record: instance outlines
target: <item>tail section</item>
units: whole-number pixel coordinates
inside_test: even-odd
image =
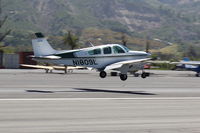
[[[32,43],[34,54],[34,56],[44,56],[51,55],[56,53],[56,49],[55,51],[48,42],[47,40],[42,33],[35,33],[36,39],[32,39]]]
[[[187,57],[185,57],[184,56],[183,61],[189,61],[191,60]]]

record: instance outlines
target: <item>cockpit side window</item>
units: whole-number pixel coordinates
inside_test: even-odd
[[[101,49],[99,48],[100,49],[95,49],[88,51],[88,54],[91,55],[97,55],[101,54]]]
[[[125,53],[125,52],[121,47],[117,46],[113,46],[113,49],[114,53]]]
[[[103,53],[106,54],[111,54],[112,52],[111,47],[106,47],[104,48],[103,49]]]

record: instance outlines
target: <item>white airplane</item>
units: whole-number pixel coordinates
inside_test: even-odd
[[[128,78],[127,74],[129,71],[133,71],[142,70],[141,78],[146,78],[148,74],[144,72],[143,67],[146,61],[150,60],[149,55],[150,57],[150,54],[143,51],[132,51],[127,48],[127,47],[117,44],[110,44],[80,49],[72,50],[65,50],[60,51],[53,49],[46,39],[42,33],[35,33],[37,39],[33,39],[32,42],[34,54],[32,57],[35,60],[41,62],[53,64],[62,64],[68,66],[81,66],[86,67],[93,68],[99,71],[100,72],[99,76],[104,79],[107,75],[106,71],[109,70],[115,70],[120,71],[120,79],[124,81]]]

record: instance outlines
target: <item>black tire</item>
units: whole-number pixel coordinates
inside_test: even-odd
[[[120,79],[123,81],[127,80],[128,77],[127,74],[120,74]]]
[[[48,73],[49,73],[49,69],[45,69],[45,72]]]
[[[145,73],[147,78],[148,77],[150,76],[150,73],[148,72]]]
[[[142,73],[141,76],[143,79],[147,77],[146,73]]]
[[[101,78],[105,78],[107,75],[108,74],[104,71],[101,71],[99,75]]]
[[[199,77],[200,77],[200,73],[198,73],[194,76]]]

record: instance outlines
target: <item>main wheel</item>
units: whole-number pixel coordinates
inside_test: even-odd
[[[101,78],[105,78],[107,75],[108,74],[104,71],[101,71],[99,75]]]
[[[197,72],[196,77],[200,77],[200,73],[198,73]]]
[[[120,74],[120,79],[123,81],[127,80],[128,77],[127,74]]]
[[[146,73],[142,73],[141,76],[142,78],[146,78],[147,77]]]

